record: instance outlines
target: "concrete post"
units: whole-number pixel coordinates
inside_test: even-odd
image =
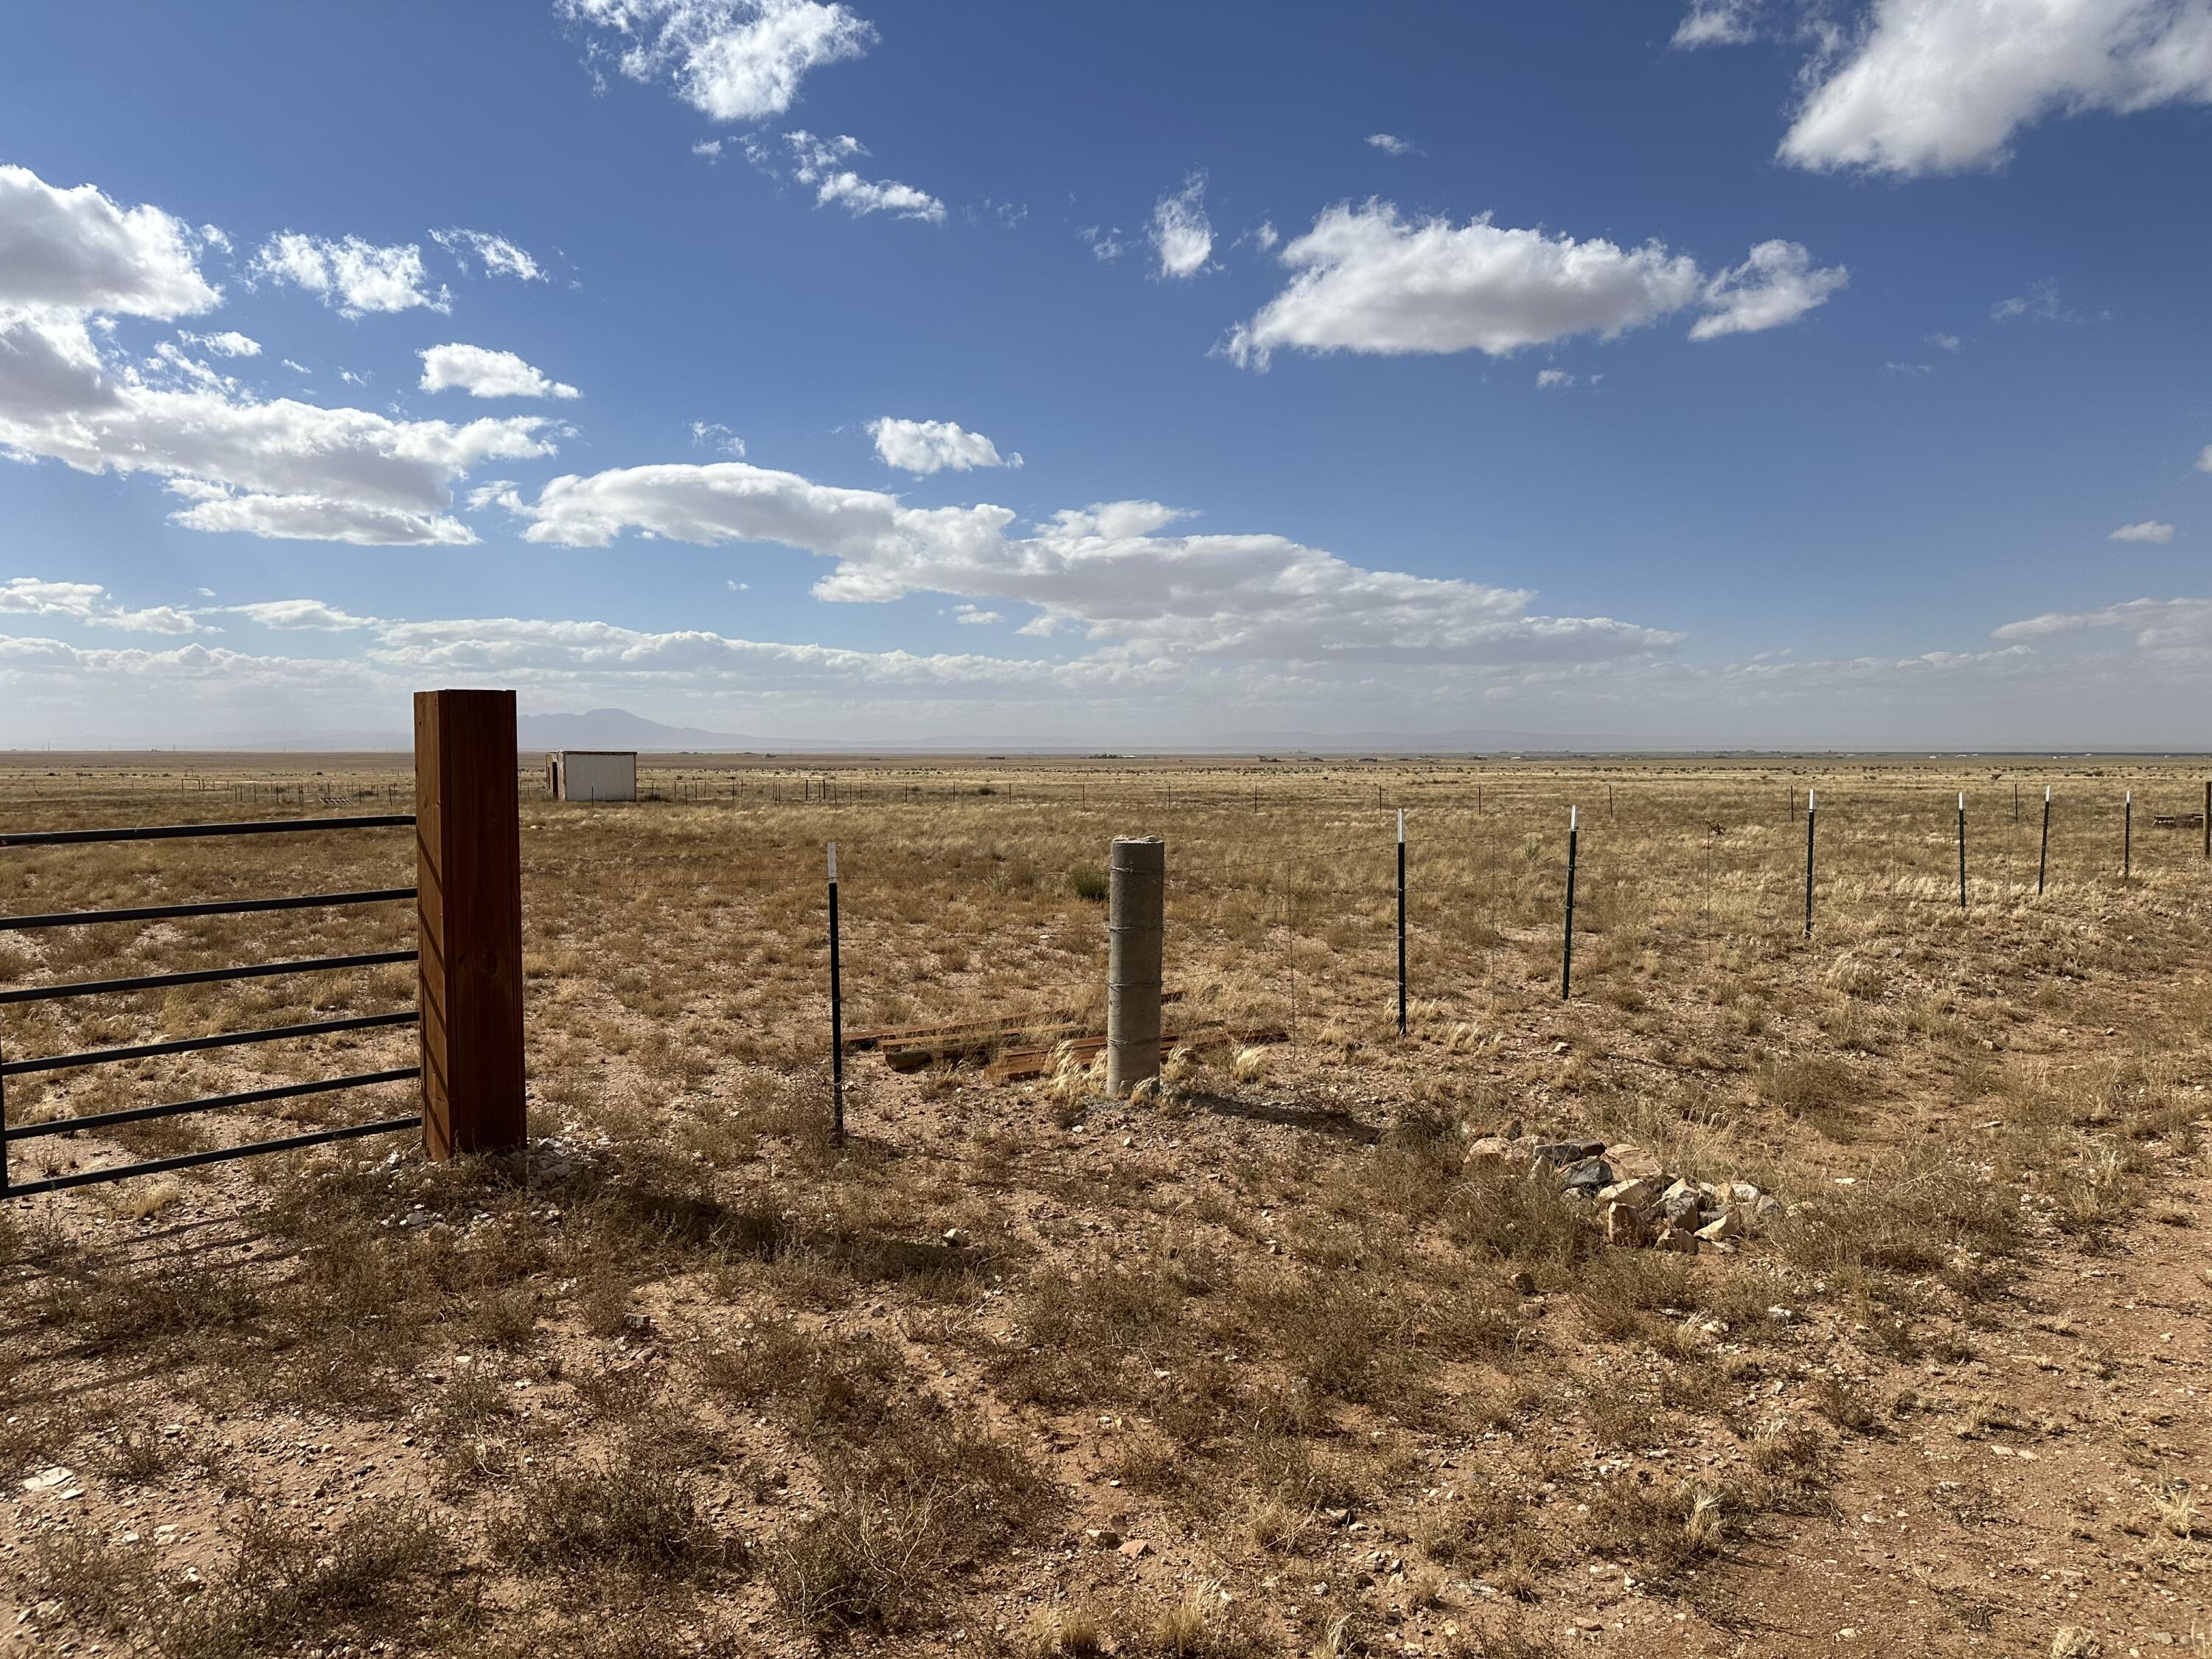
[[[1164,869],[1164,842],[1158,838],[1115,839],[1109,854],[1108,1000],[1108,1091],[1118,1097],[1160,1072]]]

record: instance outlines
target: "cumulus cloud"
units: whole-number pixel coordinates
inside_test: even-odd
[[[754,122],[787,113],[805,76],[816,68],[863,54],[877,38],[873,27],[842,4],[814,0],[559,0],[563,15],[597,32],[591,43],[593,58],[611,58],[621,74],[642,84],[665,81],[683,101],[719,123]]]
[[[2212,647],[2212,599],[2189,598],[2155,599],[2144,598],[2083,611],[2045,613],[2002,625],[1993,631],[1993,638],[2004,641],[2021,641],[2111,629],[2129,629],[2137,647],[2148,651],[2200,651]]]
[[[973,604],[962,604],[954,607],[955,622],[961,625],[993,625],[1003,622],[1000,613],[980,608]]]
[[[1753,246],[1744,264],[1718,274],[1707,286],[1703,303],[1710,309],[1691,327],[1689,338],[1700,341],[1736,333],[1759,331],[1786,325],[1820,305],[1848,283],[1848,270],[1843,266],[1813,269],[1808,250],[1802,244],[1771,239]]]
[[[378,618],[356,616],[318,599],[303,599],[249,603],[225,608],[230,612],[244,616],[261,626],[276,630],[308,630],[331,632],[347,632],[383,626]]]
[[[357,409],[323,407],[289,398],[262,400],[174,349],[156,353],[152,369],[115,348],[106,326],[115,314],[164,317],[210,308],[221,297],[192,265],[193,250],[174,220],[154,208],[119,209],[94,189],[55,191],[16,168],[0,182],[0,453],[18,459],[52,459],[84,472],[144,473],[161,478],[184,503],[173,520],[191,528],[360,543],[471,543],[474,535],[449,513],[452,483],[486,459],[550,454],[536,416],[467,422],[399,421]]]
[[[1212,228],[1202,204],[1206,181],[1204,173],[1192,173],[1179,192],[1162,197],[1155,206],[1149,234],[1158,258],[1159,276],[1165,278],[1188,278],[1207,269],[1212,246]]]
[[[238,331],[228,331],[212,334],[201,334],[186,331],[180,332],[180,339],[185,343],[224,356],[247,357],[258,356],[262,349],[259,343]]]
[[[1137,655],[1306,662],[1477,663],[1599,661],[1670,648],[1679,635],[1602,617],[1556,617],[1529,614],[1533,594],[1467,581],[1362,569],[1329,553],[1273,534],[1161,534],[1182,514],[1154,501],[1112,502],[1064,511],[1016,536],[1012,511],[990,503],[927,509],[906,507],[895,495],[819,484],[794,474],[733,463],[623,468],[553,479],[533,502],[513,501],[533,543],[605,547],[629,530],[698,544],[774,542],[836,561],[812,591],[823,600],[884,601],[925,591],[975,601],[1012,600],[1036,606],[1041,614],[1024,632],[1078,631]]]
[[[801,129],[784,135],[793,179],[815,190],[817,206],[840,205],[856,216],[880,212],[933,223],[945,223],[947,211],[939,198],[896,180],[867,180],[847,163],[868,153],[864,144],[848,134],[822,139]],[[748,155],[768,171],[775,172],[774,153],[757,138],[747,142]]]
[[[970,432],[951,422],[906,420],[884,417],[871,422],[867,427],[879,457],[887,465],[923,476],[945,469],[964,471],[977,467],[1021,466],[1023,459],[1018,453],[1003,458],[991,440],[979,433]]]
[[[446,313],[451,309],[451,293],[441,284],[432,289],[416,244],[379,246],[351,234],[337,240],[287,231],[270,239],[257,253],[250,267],[254,275],[302,289],[351,318],[371,313],[395,313],[419,307]]]
[[[2164,544],[2172,543],[2175,527],[2171,524],[2155,520],[2145,520],[2121,526],[2110,533],[2108,539],[2121,542]]]
[[[549,281],[542,266],[528,252],[506,238],[488,233],[459,228],[430,231],[431,238],[466,270],[472,258],[486,276],[508,276],[525,281]]]
[[[86,625],[131,632],[185,635],[212,631],[191,611],[167,606],[132,609],[117,605],[98,584],[49,581],[32,577],[16,577],[0,584],[0,615],[25,615],[64,619]]]
[[[459,390],[477,398],[575,398],[581,395],[574,386],[553,380],[515,353],[461,343],[446,343],[419,351],[423,366],[419,385],[422,391]]]
[[[1576,376],[1569,372],[1550,368],[1539,371],[1535,384],[1539,389],[1565,389],[1572,387],[1576,383]]]
[[[1806,89],[1778,150],[1784,161],[1808,169],[1857,170],[1904,177],[1998,167],[2008,161],[2018,133],[2047,118],[2101,112],[2128,114],[2166,106],[2212,104],[2212,6],[2204,0],[1877,0],[1844,10],[1832,0],[1694,0],[1674,38],[1678,46],[1736,44],[1770,32],[1809,41],[1814,53],[1799,78]]]
[[[1264,369],[1277,348],[1390,355],[1480,350],[1494,356],[1588,332],[1607,339],[1694,306],[1708,313],[1691,331],[1697,339],[1778,326],[1820,304],[1845,280],[1842,267],[1815,271],[1804,248],[1782,240],[1759,244],[1743,264],[1709,278],[1693,260],[1655,241],[1627,249],[1608,240],[1497,227],[1486,215],[1459,227],[1442,218],[1408,222],[1392,204],[1373,201],[1326,209],[1308,233],[1285,244],[1277,257],[1297,273],[1285,289],[1227,338],[1222,349],[1237,364]]]
[[[220,304],[221,291],[205,280],[197,266],[200,240],[182,221],[153,206],[120,207],[92,185],[56,189],[24,167],[0,165],[0,313],[46,309],[169,319],[202,313]]]

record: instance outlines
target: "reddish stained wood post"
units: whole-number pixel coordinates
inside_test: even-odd
[[[423,1145],[433,1159],[519,1147],[526,1141],[521,929],[515,694],[511,690],[418,691],[415,700]]]

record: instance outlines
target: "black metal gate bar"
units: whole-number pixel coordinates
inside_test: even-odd
[[[228,822],[198,824],[0,834],[0,848],[88,843],[410,826],[417,821],[410,813],[340,817],[319,817],[294,820]]]
[[[98,981],[82,981],[0,991],[0,1006],[32,1003],[74,997],[132,992],[172,987],[418,961],[419,951],[410,949],[356,955],[202,970],[185,971]]]
[[[10,1182],[7,1147],[15,1140],[418,1078],[419,1066],[268,1087],[190,1101],[115,1111],[10,1129],[6,1121],[4,1079],[16,1075],[357,1030],[420,1024],[419,1010],[321,1021],[258,1031],[204,1036],[0,1063],[0,1199],[58,1190],[418,1127],[421,1115],[381,1121],[21,1183]],[[244,915],[416,899],[416,887],[349,892],[0,917],[0,932],[203,916]],[[401,950],[0,991],[0,1006],[420,960],[419,950]],[[379,815],[0,835],[0,848],[413,826],[414,814]]]
[[[186,1038],[0,1063],[0,1077],[13,1076],[350,1030],[419,1023],[419,1011],[413,1009],[386,1013],[350,1017],[252,1031]]]
[[[417,890],[411,887],[343,893],[99,910],[37,915],[0,917],[0,932],[100,923],[175,919],[203,915],[236,915],[414,899]]]
[[[31,1126],[0,1129],[0,1139],[11,1143],[48,1136],[240,1105],[247,1105],[389,1082],[419,1079],[419,1066],[259,1089],[184,1102],[46,1121]]]
[[[419,1128],[422,1119],[417,1115],[257,1142],[240,1147],[222,1148],[149,1160],[112,1168],[9,1185],[0,1191],[10,1198],[104,1182],[213,1163],[246,1155],[298,1149],[335,1141]]]

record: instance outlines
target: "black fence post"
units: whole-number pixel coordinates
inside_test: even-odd
[[[1574,908],[1578,849],[1578,808],[1571,806],[1562,966],[1561,995],[1563,1002],[1570,998],[1571,990]]]
[[[1960,907],[1963,912],[1967,907],[1966,827],[1963,791],[1958,795],[1957,829]]]
[[[842,1032],[842,990],[840,947],[838,886],[836,842],[828,842],[828,906],[832,1043],[833,1103],[832,1142],[842,1146],[845,1139],[845,1111]]]
[[[1808,939],[1811,936],[1813,928],[1814,881],[1814,830],[1817,811],[1817,790],[1808,788],[1807,818],[1805,880],[1805,908],[1804,933]]]
[[[2038,890],[2039,897],[2044,894],[2047,866],[2047,854],[2051,810],[2051,787],[2046,785],[2043,807],[2039,859]]]
[[[2132,793],[2130,789],[2126,793],[2124,804],[2124,835],[2123,880],[2124,885],[2131,878]]]
[[[1404,809],[1400,808],[1397,816],[1396,877],[1397,915],[1398,1029],[1401,1037],[1407,1033],[1407,851]]]

